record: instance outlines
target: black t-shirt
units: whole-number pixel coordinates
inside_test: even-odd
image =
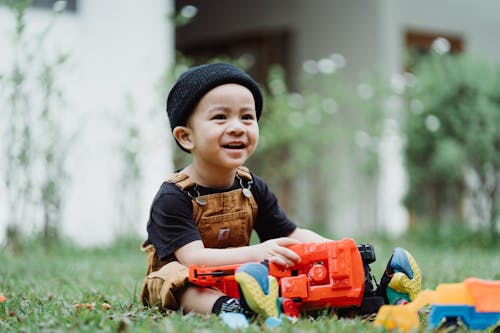
[[[166,260],[179,248],[191,242],[202,239],[193,217],[193,208],[191,198],[173,183],[165,182],[161,186],[153,201],[147,226],[148,238],[147,243],[154,245],[161,260]],[[257,217],[253,227],[262,242],[270,239],[289,236],[297,227],[288,217],[279,205],[276,197],[262,179],[252,174],[253,182],[251,190],[258,207]],[[219,190],[197,186],[201,196],[202,195],[231,191],[240,188],[240,182],[236,180],[229,189]]]

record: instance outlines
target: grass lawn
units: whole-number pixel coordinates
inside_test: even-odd
[[[0,254],[0,294],[4,293],[5,301],[0,304],[0,332],[183,332],[228,332],[233,331],[214,316],[188,315],[184,316],[174,313],[166,316],[153,309],[144,309],[137,299],[145,268],[145,257],[139,250],[139,240],[124,240],[108,248],[81,249],[65,245],[47,251],[36,245],[26,246],[23,254],[14,256],[4,251]],[[498,249],[483,250],[475,248],[420,245],[406,242],[405,248],[412,253],[422,269],[425,288],[434,288],[437,284],[447,282],[459,282],[469,276],[500,280],[500,257]],[[304,318],[293,324],[286,322],[272,332],[380,332],[385,331],[359,319],[347,320],[325,315],[315,319]],[[371,266],[374,273],[379,278],[393,246],[398,246],[398,242],[374,241],[378,261]],[[261,332],[263,327],[253,322],[246,332]]]

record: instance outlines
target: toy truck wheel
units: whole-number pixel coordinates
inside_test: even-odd
[[[440,323],[437,327],[437,331],[453,332],[457,331],[460,327],[463,327],[462,321],[459,317],[451,316],[449,317],[444,317],[442,318]]]
[[[377,313],[381,306],[384,305],[384,301],[383,297],[376,296],[373,296],[369,297],[364,297],[362,303],[358,312],[362,315],[374,313]]]

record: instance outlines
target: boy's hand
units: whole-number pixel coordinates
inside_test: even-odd
[[[291,238],[283,237],[269,240],[254,246],[258,249],[255,249],[260,253],[256,254],[263,259],[261,260],[268,260],[271,262],[281,266],[290,267],[300,262],[301,258],[294,252],[286,247],[295,244],[299,244],[299,241]]]

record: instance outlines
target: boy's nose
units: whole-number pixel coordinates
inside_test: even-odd
[[[233,121],[228,125],[227,132],[230,134],[235,135],[244,133],[245,130],[243,125],[238,121]]]

